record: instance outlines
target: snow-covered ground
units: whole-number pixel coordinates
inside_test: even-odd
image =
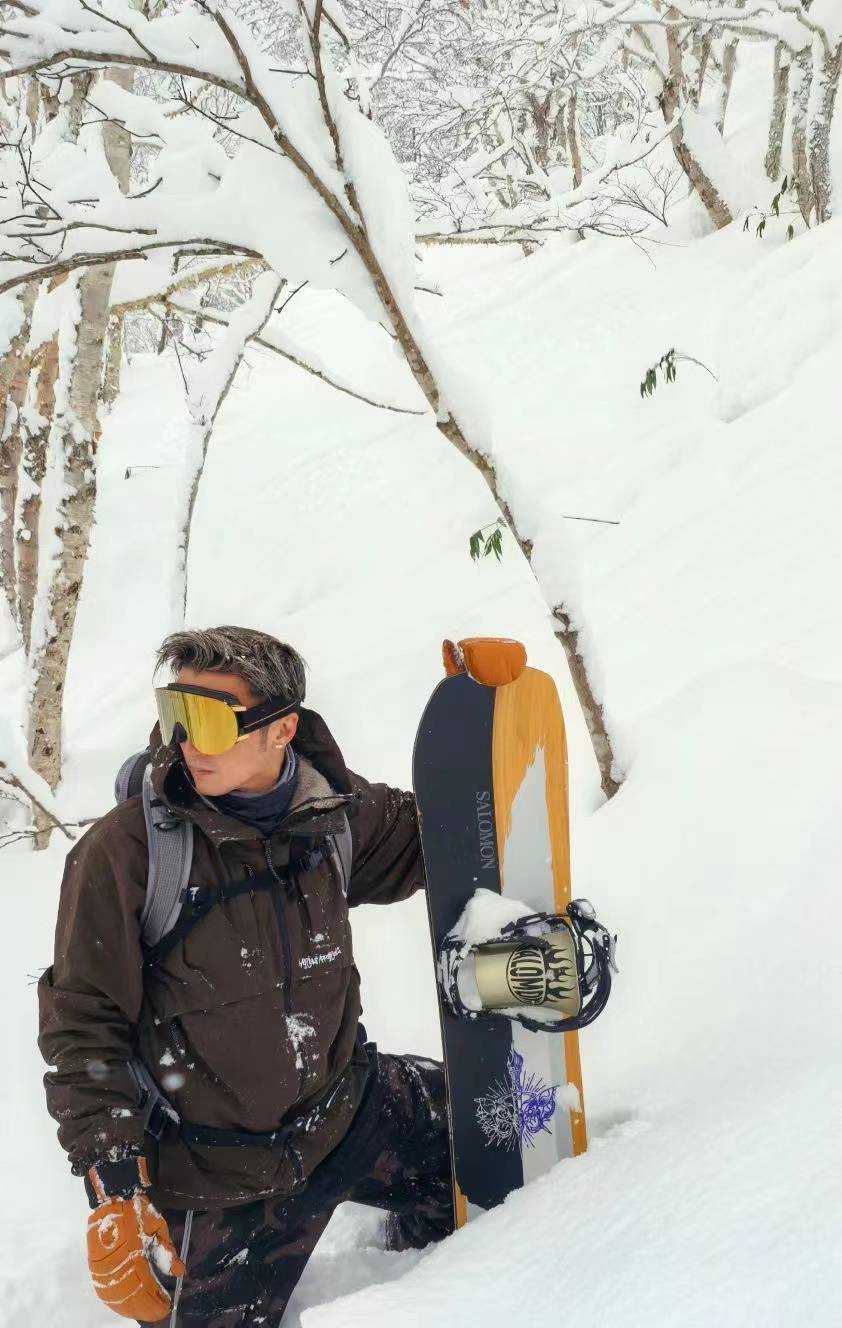
[[[517,636],[558,682],[570,730],[575,887],[619,933],[620,974],[606,1015],[581,1037],[591,1149],[420,1259],[377,1251],[368,1215],[341,1211],[306,1275],[284,1328],[399,1328],[420,1323],[498,1328],[524,1318],[621,1328],[773,1328],[842,1322],[839,977],[842,747],[842,619],[841,614],[842,223],[835,222],[787,246],[739,230],[644,249],[597,239],[524,257],[513,251],[427,253],[423,273],[444,295],[418,294],[431,336],[455,368],[454,399],[490,437],[517,517],[536,545],[536,567],[546,593],[578,614],[627,779],[616,799],[603,806],[588,741],[542,595],[510,544],[502,562],[470,563],[467,536],[495,515],[482,483],[425,420],[376,410],[339,395],[266,352],[253,350],[221,413],[200,495],[191,553],[189,623],[250,623],[292,640],[310,661],[310,702],[327,717],[353,768],[407,786],[415,724],[440,671],[440,638],[484,633]],[[65,812],[87,816],[107,806],[119,756],[143,744],[150,722],[152,650],[178,617],[174,563],[179,472],[187,426],[176,364],[142,359],[132,365],[99,453],[100,510],[67,685]],[[43,856],[2,851],[3,1159],[0,1325],[102,1328],[113,1321],[88,1291],[83,1248],[85,1202],[56,1145],[40,1092],[32,975],[49,963],[62,843]],[[354,937],[370,1033],[384,1049],[436,1053],[438,1033],[423,901],[354,915]],[[284,314],[284,328],[364,389],[415,408],[415,391],[378,332],[329,295],[301,295]],[[704,362],[716,376],[682,363],[677,383],[640,400],[642,374],[671,346]],[[0,707],[13,721],[19,658],[0,661]]]

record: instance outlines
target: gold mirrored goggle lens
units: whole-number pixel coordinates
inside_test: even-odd
[[[238,742],[239,732],[235,712],[229,704],[217,698],[164,688],[155,688],[155,694],[163,743],[171,743],[177,726],[183,730],[187,738],[197,750],[206,755],[219,755],[231,749]]]

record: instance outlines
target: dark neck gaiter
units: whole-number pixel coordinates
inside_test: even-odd
[[[231,816],[255,828],[266,837],[272,834],[289,807],[295,790],[297,775],[297,762],[294,751],[288,746],[280,778],[271,788],[261,793],[252,793],[237,791],[218,797],[205,799],[222,814]]]

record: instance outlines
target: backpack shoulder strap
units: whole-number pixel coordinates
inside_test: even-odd
[[[147,767],[143,780],[142,792],[149,858],[146,899],[141,917],[141,932],[143,944],[148,947],[155,945],[174,927],[181,911],[184,893],[189,881],[193,851],[193,828],[192,823],[174,819],[165,805],[155,797],[151,782],[151,768]]]
[[[341,830],[329,836],[330,847],[339,867],[343,893],[347,898],[351,873],[353,852],[350,826],[347,816],[343,814],[343,825]]]
[[[148,748],[143,751],[135,753],[127,757],[120,767],[116,777],[114,786],[115,802],[119,804],[131,797],[141,793],[143,780],[150,760],[150,752]]]

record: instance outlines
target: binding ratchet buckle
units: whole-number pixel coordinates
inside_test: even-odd
[[[588,900],[573,900],[564,914],[533,912],[505,925],[494,939],[474,945],[454,931],[444,938],[439,958],[439,984],[445,1002],[456,1016],[472,1020],[503,1015],[532,1031],[569,1032],[588,1026],[602,1012],[610,995],[613,972],[617,972],[615,957],[616,938],[598,921]]]

